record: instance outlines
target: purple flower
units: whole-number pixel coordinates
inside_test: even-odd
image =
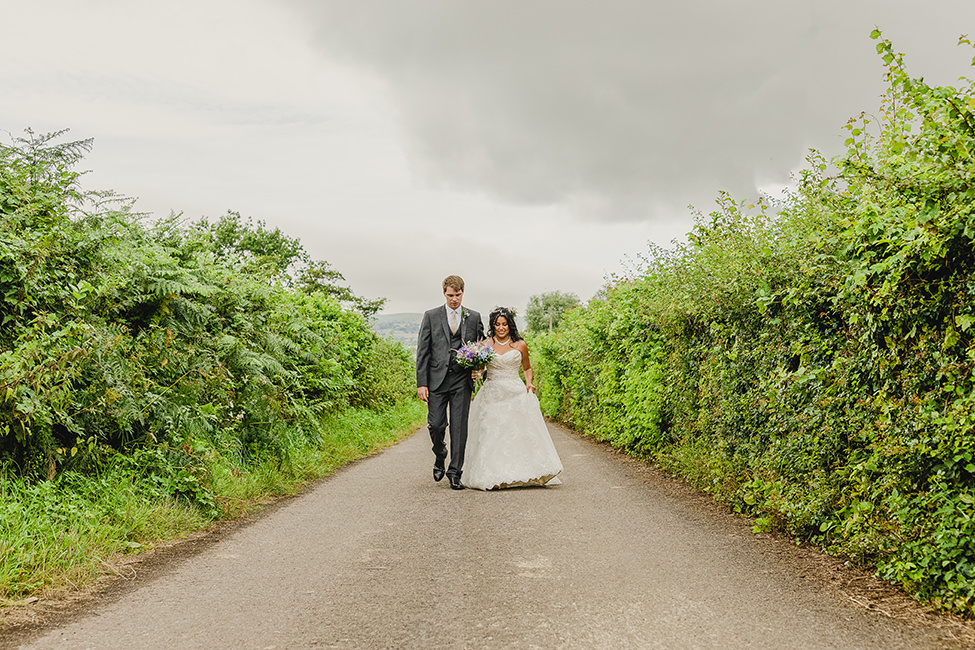
[[[477,370],[487,366],[497,353],[490,346],[483,342],[469,342],[456,351],[456,359],[459,365],[467,369]]]

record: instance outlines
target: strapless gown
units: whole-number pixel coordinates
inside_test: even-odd
[[[462,482],[467,487],[485,490],[507,487],[543,485],[552,481],[564,468],[549,434],[535,394],[528,391],[519,375],[522,359],[521,351],[511,350],[504,354],[496,356],[489,365],[486,379],[474,398],[469,415],[468,433]]]

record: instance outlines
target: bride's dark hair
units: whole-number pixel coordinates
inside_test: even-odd
[[[492,338],[495,336],[495,328],[496,322],[499,316],[503,316],[506,320],[509,330],[509,335],[512,342],[522,340],[522,338],[518,332],[514,317],[514,312],[506,307],[497,307],[489,313],[489,326],[487,334]]]

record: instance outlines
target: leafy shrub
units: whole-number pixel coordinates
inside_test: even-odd
[[[413,360],[405,347],[372,334],[367,319],[383,302],[358,298],[326,262],[310,260],[298,241],[231,212],[219,219],[185,223],[178,215],[152,223],[130,211],[131,202],[107,192],[85,191],[74,168],[91,146],[90,141],[60,143],[63,132],[39,136],[30,131],[0,149],[0,601],[49,587],[92,581],[112,555],[176,535],[218,517],[238,515],[269,495],[283,493],[394,440],[421,418],[422,404],[415,397]]]
[[[260,464],[269,459],[287,467],[297,438],[320,441],[322,417],[352,407],[388,408],[413,394],[411,358],[400,346],[376,338],[362,312],[377,309],[382,301],[364,301],[336,283],[342,275],[325,273],[328,263],[311,261],[297,240],[231,212],[219,219],[186,224],[178,215],[152,223],[130,211],[131,202],[107,192],[84,191],[73,167],[91,147],[90,141],[57,143],[64,132],[39,136],[31,132],[0,147],[0,461],[28,480],[51,478],[63,471],[93,472],[119,451],[146,461],[159,485],[205,509],[215,507],[201,470],[207,456],[224,455],[241,464]]]
[[[878,118],[863,115],[847,123],[847,152],[829,164],[813,151],[790,196],[780,204],[746,203],[721,194],[716,212],[699,218],[686,244],[673,251],[651,250],[639,272],[615,282],[583,308],[567,313],[559,329],[538,339],[539,386],[545,413],[653,460],[756,520],[758,529],[780,529],[864,564],[876,566],[881,576],[948,610],[975,614],[975,530],[975,400],[975,145],[975,86],[933,87],[909,75],[889,42],[874,33],[890,84]]]

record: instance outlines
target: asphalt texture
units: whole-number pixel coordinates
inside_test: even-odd
[[[118,599],[104,602],[54,628],[39,629],[20,647],[34,649],[381,649],[729,649],[913,649],[950,647],[936,628],[878,615],[839,597],[808,576],[782,549],[783,541],[751,534],[749,523],[673,488],[612,451],[550,424],[550,430],[565,467],[561,485],[486,492],[450,489],[448,482],[432,480],[433,459],[425,429],[397,445],[339,471],[301,495],[139,583]]]

